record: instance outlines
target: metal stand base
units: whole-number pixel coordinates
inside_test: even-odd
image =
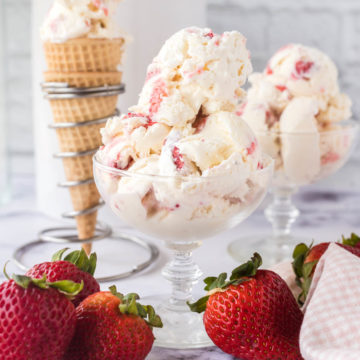
[[[130,236],[126,234],[112,235],[111,237],[111,231],[110,227],[99,222],[96,231],[97,235],[90,239],[86,240],[79,240],[76,235],[53,236],[50,234],[61,231],[66,232],[72,230],[76,231],[76,227],[67,227],[51,228],[43,230],[39,235],[39,239],[25,244],[22,246],[16,249],[13,255],[13,259],[18,267],[25,271],[29,269],[23,262],[23,257],[35,247],[37,247],[47,243],[87,243],[102,240],[106,238],[119,241],[131,242],[144,249],[150,254],[147,260],[139,264],[133,265],[131,270],[121,273],[113,275],[96,278],[97,281],[102,282],[109,282],[124,279],[140,272],[147,268],[155,262],[159,256],[159,251],[156,246],[146,241],[134,236]]]

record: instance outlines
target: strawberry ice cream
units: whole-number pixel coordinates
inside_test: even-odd
[[[49,12],[48,13],[41,29],[41,37],[43,41],[58,42],[64,42],[70,39],[82,37],[95,38],[106,38],[110,39],[123,37],[123,33],[116,25],[114,21],[114,17],[118,4],[122,0],[55,0]]]
[[[244,97],[244,91],[241,89],[252,69],[245,37],[237,32],[226,32],[221,35],[215,34],[209,29],[188,28],[177,33],[168,40],[148,68],[146,81],[140,95],[138,104],[130,110],[137,112],[149,114],[153,120],[172,126],[185,126],[189,119],[194,119],[201,109],[206,114],[222,111],[235,111],[236,105]]]
[[[242,116],[256,133],[263,149],[276,159],[276,174],[275,183],[284,184],[292,183],[298,185],[310,183],[336,170],[345,162],[352,140],[346,130],[336,123],[351,117],[351,102],[347,95],[340,93],[336,66],[328,56],[316,49],[297,44],[290,44],[280,49],[270,60],[264,72],[251,75],[249,79],[252,85],[248,92],[247,98],[238,109],[238,114]]]
[[[123,176],[96,176],[99,188],[111,193],[111,205],[114,211],[133,225],[155,235],[160,231],[170,238],[182,237],[187,230],[190,238],[194,232],[198,238],[202,231],[208,236],[209,229],[217,229],[228,217],[237,213],[264,194],[267,184],[263,177],[259,176],[263,167],[269,167],[263,156],[255,136],[248,125],[235,112],[238,101],[243,98],[244,92],[240,89],[251,70],[251,65],[245,39],[240,33],[233,31],[219,35],[212,33],[210,29],[188,28],[177,33],[167,41],[149,67],[147,77],[137,105],[130,108],[128,113],[111,119],[102,131],[104,145],[99,151],[96,157],[101,164],[125,171]],[[185,222],[191,222],[192,227],[186,230]],[[150,177],[137,176],[146,174]]]

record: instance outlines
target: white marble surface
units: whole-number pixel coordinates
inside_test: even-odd
[[[302,190],[295,196],[294,201],[302,213],[293,230],[296,234],[315,241],[338,240],[342,234],[348,235],[351,231],[360,233],[360,192],[353,189],[336,192],[321,190],[314,186]],[[34,210],[35,197],[34,192],[34,180],[31,176],[20,179],[15,179],[13,191],[13,200],[8,204],[0,208],[0,227],[2,236],[0,238],[0,267],[12,256],[13,252],[16,247],[35,238],[38,231],[50,225],[58,225],[58,222]],[[259,210],[237,228],[206,241],[201,248],[195,251],[194,256],[206,276],[215,275],[223,271],[229,271],[237,265],[226,252],[227,244],[239,236],[248,236],[251,242],[251,236],[260,232],[264,234],[270,231],[270,226],[263,217],[263,212]],[[169,286],[161,276],[160,271],[170,256],[168,251],[158,242],[161,251],[161,255],[157,263],[142,273],[131,278],[115,283],[121,292],[130,292],[135,291],[144,297],[169,292]],[[100,260],[98,271],[98,275],[104,274],[110,271],[130,269],[133,259],[140,260],[145,258],[146,254],[134,248],[109,241],[105,241],[95,245],[95,249],[101,259],[106,259],[107,266]],[[183,351],[154,348],[149,356],[150,360],[190,359],[207,360],[233,358],[214,348]],[[36,249],[25,260],[29,264],[49,258],[50,254],[62,245],[50,245],[40,251]],[[8,267],[8,272],[19,271],[11,261]],[[195,292],[201,294],[202,284],[197,284]],[[114,230],[133,232],[132,230],[122,227]],[[111,284],[102,284],[102,288],[106,289]],[[5,280],[0,274],[0,281]]]

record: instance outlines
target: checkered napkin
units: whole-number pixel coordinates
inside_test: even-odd
[[[304,306],[305,314],[300,336],[300,350],[305,360],[360,360],[360,259],[337,245],[331,244],[317,265],[307,299]]]

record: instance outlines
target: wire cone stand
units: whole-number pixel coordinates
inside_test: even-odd
[[[69,190],[72,200],[74,210],[62,214],[63,218],[76,220],[77,226],[64,226],[45,229],[39,233],[38,240],[25,244],[16,250],[13,257],[17,265],[23,269],[27,268],[22,261],[25,254],[35,247],[46,243],[81,244],[86,252],[90,253],[92,243],[108,238],[115,240],[130,242],[147,250],[149,256],[147,260],[134,266],[128,271],[96,279],[105,282],[123,279],[143,270],[155,262],[159,254],[158,248],[142,239],[124,234],[113,236],[111,228],[107,225],[97,221],[97,212],[104,204],[100,197],[95,184],[92,171],[92,158],[101,143],[101,139],[99,131],[110,117],[117,116],[120,112],[116,108],[117,96],[125,92],[125,86],[121,84],[83,88],[71,86],[67,83],[57,82],[44,82],[42,86],[44,97],[50,101],[53,112],[54,123],[48,126],[57,132],[61,152],[54,154],[54,158],[62,159],[67,180],[59,183],[58,186]]]

